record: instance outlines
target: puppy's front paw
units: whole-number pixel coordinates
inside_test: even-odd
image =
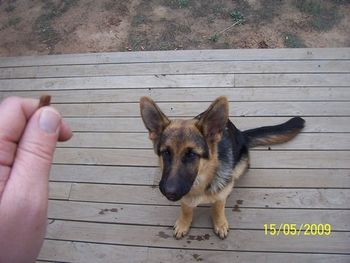
[[[180,218],[178,218],[174,226],[174,230],[173,232],[174,236],[176,239],[180,239],[186,235],[189,231],[191,223],[192,222],[188,222]]]
[[[214,229],[214,233],[220,237],[221,239],[225,239],[227,237],[229,229],[229,226],[227,221],[226,218],[224,218],[215,222],[215,220],[213,224]]]

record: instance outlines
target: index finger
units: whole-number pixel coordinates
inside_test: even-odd
[[[0,140],[8,141],[10,142],[17,143],[20,139],[27,123],[27,122],[33,114],[38,108],[39,101],[35,99],[31,99],[14,97],[7,97],[0,105],[0,111],[1,115],[0,122]]]

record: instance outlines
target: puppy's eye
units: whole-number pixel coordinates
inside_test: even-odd
[[[185,159],[188,160],[192,160],[196,158],[197,156],[198,158],[198,154],[192,150],[191,149],[187,151],[185,155]]]
[[[171,153],[168,149],[164,149],[166,150],[161,151],[161,155],[165,158],[170,158],[171,157]]]

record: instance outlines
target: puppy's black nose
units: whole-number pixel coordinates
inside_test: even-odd
[[[173,201],[178,201],[182,196],[177,186],[176,182],[174,182],[171,180],[164,181],[162,180],[159,185],[160,190],[162,193],[168,200]]]

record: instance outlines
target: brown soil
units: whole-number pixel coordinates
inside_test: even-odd
[[[308,0],[304,1],[294,0],[232,0],[131,0],[127,1],[111,0],[94,1],[90,0],[10,0],[0,2],[0,56],[7,56],[115,51],[197,49],[230,48],[270,48],[293,47],[350,47],[350,0]]]

